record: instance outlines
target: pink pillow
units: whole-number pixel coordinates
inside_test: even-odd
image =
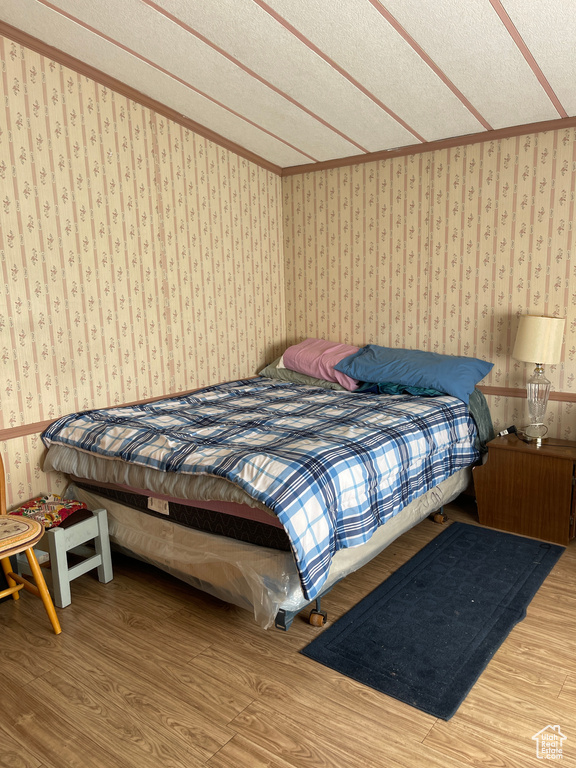
[[[354,390],[358,388],[359,382],[334,369],[334,366],[344,358],[359,351],[359,347],[312,338],[308,338],[304,341],[288,348],[283,355],[283,365],[287,368],[296,372],[339,384],[347,390]]]

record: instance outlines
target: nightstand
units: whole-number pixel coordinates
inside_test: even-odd
[[[513,434],[496,438],[488,443],[488,457],[486,463],[473,469],[473,475],[480,523],[487,526],[560,544],[566,546],[575,535],[576,499],[575,484],[576,462],[576,442],[552,438],[539,447],[522,441]]]

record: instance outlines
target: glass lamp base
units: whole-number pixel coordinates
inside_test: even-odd
[[[549,428],[544,423],[551,384],[544,374],[542,363],[537,363],[532,375],[527,382],[527,399],[530,422],[528,426],[523,429],[523,434],[522,439],[527,442],[533,442],[540,446],[544,441]]]
[[[532,424],[518,430],[517,434],[519,438],[526,442],[533,443],[540,445],[547,441],[546,435],[548,431],[548,427],[543,424]]]
[[[537,363],[534,372],[527,382],[527,400],[530,424],[525,431],[529,436],[538,437],[543,437],[548,430],[544,425],[545,417],[550,389],[550,381],[545,377],[542,365]]]

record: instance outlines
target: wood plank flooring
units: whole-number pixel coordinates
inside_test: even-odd
[[[21,601],[0,602],[0,686],[4,706],[0,718],[0,768],[328,768],[466,768],[522,768],[539,764],[532,735],[549,725],[558,725],[566,738],[563,757],[556,765],[576,767],[576,544],[571,544],[532,602],[525,620],[515,627],[452,720],[444,722],[347,679],[297,653],[320,631],[298,617],[288,632],[261,629],[249,613],[216,600],[145,564],[114,554],[115,579],[105,586],[90,572],[72,583],[72,605],[58,612],[64,633],[54,636],[39,600],[23,593]],[[398,540],[367,566],[337,585],[322,603],[332,623],[443,529],[427,520]],[[466,498],[448,507],[449,518],[476,524],[473,505]]]

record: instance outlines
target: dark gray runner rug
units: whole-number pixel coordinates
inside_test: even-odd
[[[446,721],[455,713],[489,661],[515,625],[525,617],[527,606],[564,550],[563,547],[498,531],[457,522],[452,524],[334,624],[328,627],[301,653],[351,678]]]

